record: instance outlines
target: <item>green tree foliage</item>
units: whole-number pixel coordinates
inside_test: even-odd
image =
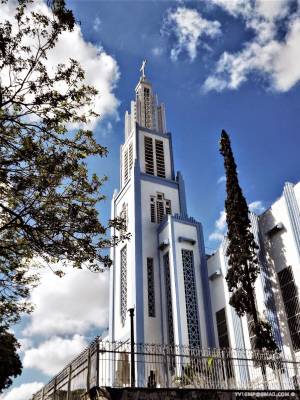
[[[220,152],[224,158],[224,163],[226,175],[226,184],[227,198],[225,202],[226,219],[228,228],[228,238],[229,242],[226,254],[228,258],[228,269],[226,279],[231,296],[230,303],[235,309],[239,317],[248,314],[253,315],[253,328],[255,335],[255,349],[261,349],[276,350],[277,346],[273,338],[270,324],[260,318],[257,310],[255,298],[255,282],[259,273],[259,269],[257,255],[258,247],[255,241],[251,228],[248,205],[244,197],[238,180],[237,169],[231,147],[230,138],[226,132],[222,130],[220,145]]]
[[[20,346],[12,333],[8,332],[7,330],[0,326],[0,394],[5,389],[9,387],[12,383],[11,377],[16,377],[21,374],[22,366],[17,350]]]
[[[31,0],[18,0],[13,22],[6,21],[0,24],[0,325],[7,326],[19,319],[20,313],[31,311],[31,305],[27,300],[31,288],[37,281],[37,276],[28,272],[34,264],[56,263],[60,265],[69,264],[78,269],[85,265],[93,271],[101,271],[111,264],[106,249],[129,237],[124,228],[124,221],[119,218],[110,221],[104,226],[100,221],[96,207],[105,197],[99,192],[106,177],[89,176],[86,161],[89,156],[106,156],[107,150],[95,141],[92,131],[85,129],[90,119],[98,115],[93,111],[93,101],[97,92],[95,88],[84,84],[84,72],[78,62],[72,59],[49,72],[47,65],[47,56],[57,43],[61,34],[74,28],[75,22],[72,12],[66,9],[64,0],[49,1],[50,8],[47,14],[31,11]],[[110,227],[116,233],[110,237]],[[62,275],[59,267],[55,272]]]

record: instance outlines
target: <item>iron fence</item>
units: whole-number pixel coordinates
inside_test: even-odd
[[[155,344],[135,344],[132,348],[130,342],[104,342],[97,338],[87,348],[63,370],[38,392],[33,396],[33,400],[77,400],[92,387],[114,387],[121,388],[134,386],[141,388],[186,388],[228,390],[237,391],[276,391],[285,392],[298,390],[300,382],[300,362],[288,358],[279,353],[264,352],[238,349],[207,349]],[[131,382],[134,375],[136,382]]]

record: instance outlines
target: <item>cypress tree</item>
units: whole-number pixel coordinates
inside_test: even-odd
[[[229,242],[226,254],[228,258],[228,269],[226,277],[229,291],[231,293],[230,304],[236,311],[239,316],[247,314],[253,316],[253,332],[255,335],[254,349],[276,350],[277,346],[273,337],[270,324],[260,318],[256,305],[255,296],[255,282],[259,273],[259,268],[257,256],[258,247],[251,231],[251,223],[249,217],[249,209],[238,180],[237,169],[231,147],[230,138],[226,132],[222,129],[220,144],[220,152],[224,158],[224,164],[226,175],[226,185],[227,197],[225,203],[226,218],[228,229],[228,240]]]

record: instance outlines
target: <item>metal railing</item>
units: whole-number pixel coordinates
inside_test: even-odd
[[[83,394],[93,387],[114,387],[121,388],[133,386],[141,388],[186,388],[243,391],[276,391],[285,392],[298,390],[300,382],[300,363],[276,353],[233,349],[206,349],[154,344],[134,344],[134,346],[129,342],[104,342],[97,337],[86,350],[85,350],[57,375],[42,389],[33,396],[33,400],[44,400],[48,399],[63,400],[79,400]],[[131,381],[134,376],[135,383]],[[134,359],[134,365],[130,364]]]

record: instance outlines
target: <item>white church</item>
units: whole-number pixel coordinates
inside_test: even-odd
[[[180,173],[175,174],[171,134],[167,131],[164,104],[158,104],[150,82],[145,75],[145,63],[143,63],[140,79],[135,89],[135,100],[131,102],[131,111],[125,113],[125,143],[121,146],[120,191],[115,193],[112,200],[112,218],[120,216],[125,217],[128,231],[132,234],[131,240],[112,248],[111,255],[113,262],[110,279],[109,341],[126,341],[130,336],[130,323],[128,309],[135,308],[135,339],[137,343],[184,345],[195,347],[212,347],[216,345],[213,324],[207,265],[201,224],[187,215],[184,181]]]

